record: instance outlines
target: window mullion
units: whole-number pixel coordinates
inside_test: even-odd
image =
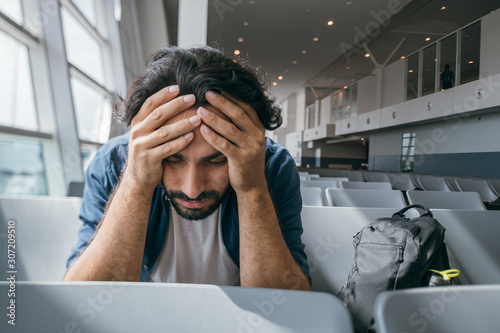
[[[19,25],[8,17],[4,13],[0,12],[0,29],[20,42],[30,47],[36,47],[39,43],[39,39],[23,27]]]
[[[69,11],[73,16],[85,29],[90,35],[94,38],[104,47],[107,45],[107,41],[91,23],[87,19],[76,6],[71,0],[60,0],[61,5]]]

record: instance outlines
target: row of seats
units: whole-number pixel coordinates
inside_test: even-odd
[[[477,192],[483,201],[488,203],[497,200],[500,196],[500,179],[482,179],[447,176],[426,175],[410,173],[399,173],[368,171],[344,170],[334,170],[321,170],[335,176],[334,179],[345,178],[352,182],[362,182],[369,183],[373,182],[380,183],[389,183],[392,189],[401,190],[407,190],[442,191],[467,192]],[[303,171],[299,173],[302,180],[313,180],[318,181],[332,179],[330,176],[321,176],[318,174],[311,174],[308,172]]]
[[[174,331],[304,332],[352,332],[349,315],[336,297],[350,270],[354,253],[351,236],[377,218],[391,216],[397,209],[391,208],[318,207],[306,206],[302,210],[303,240],[308,257],[314,293],[245,288],[187,285],[110,283],[61,283],[32,281],[59,281],[64,273],[65,261],[75,240],[79,223],[77,217],[80,200],[72,198],[14,198],[0,197],[0,242],[6,246],[9,221],[16,221],[16,280],[32,282],[16,282],[16,300],[18,315],[16,324],[20,331],[39,331],[41,326],[46,331],[67,331],[67,325],[72,325],[71,329],[86,328],[90,331],[125,332],[147,331],[154,332],[166,327]],[[498,326],[486,329],[491,321],[486,315],[498,307],[500,294],[491,292],[490,296],[496,296],[492,304],[484,290],[487,285],[500,284],[500,245],[496,236],[500,231],[500,211],[432,210],[433,214],[447,230],[445,238],[453,266],[461,270],[460,283],[483,285],[481,286],[462,286],[457,289],[446,289],[443,304],[450,307],[470,305],[474,307],[471,313],[486,321],[473,331],[494,331]],[[427,293],[438,288],[422,289],[382,294],[375,309],[376,322],[380,332],[413,331],[407,327],[418,321],[398,320],[393,317],[411,314],[424,305],[437,307]],[[426,324],[432,328],[448,319],[452,312],[435,308],[444,314]],[[387,319],[384,311],[395,306],[392,297],[401,297],[398,301],[406,304]],[[8,281],[0,284],[1,304],[8,304],[8,289],[12,287]],[[6,321],[0,321],[0,331],[8,331]],[[476,290],[481,293],[482,303],[477,303]],[[4,273],[8,271],[5,260],[0,266]],[[462,295],[454,302],[448,302],[454,295]]]
[[[397,190],[361,189],[339,188],[329,188],[323,189],[319,187],[301,187],[301,192],[304,206],[326,206],[349,207],[367,207],[390,208],[402,208],[409,204],[419,204],[429,208],[455,209],[486,210],[486,208],[478,193],[474,192],[423,191],[411,190],[404,192]]]

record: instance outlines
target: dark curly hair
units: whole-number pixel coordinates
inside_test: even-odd
[[[149,57],[145,68],[129,85],[123,104],[122,114],[118,116],[129,125],[147,98],[165,87],[172,85],[178,85],[180,89],[180,95],[193,94],[197,97],[195,107],[207,104],[205,93],[209,90],[226,93],[235,98],[252,106],[256,111],[259,118],[267,130],[277,129],[282,124],[281,109],[272,96],[266,92],[267,85],[256,69],[245,63],[236,62],[226,56],[219,50],[206,46],[185,49],[174,47],[167,47],[161,48]]]

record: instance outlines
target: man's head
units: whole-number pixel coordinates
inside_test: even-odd
[[[444,68],[445,70],[449,70],[450,69],[450,65],[449,64],[445,64]]]
[[[182,49],[175,47],[161,48],[150,57],[143,72],[132,81],[126,95],[122,117],[130,125],[132,120],[148,97],[168,86],[179,85],[180,95],[195,94],[196,104],[190,109],[180,113],[167,121],[165,125],[195,116],[198,107],[202,106],[219,117],[230,121],[223,113],[207,103],[205,96],[207,91],[222,92],[253,107],[265,128],[271,130],[278,128],[282,123],[281,110],[274,102],[273,98],[266,93],[266,86],[255,70],[248,65],[235,62],[217,50],[209,47]],[[228,159],[205,140],[198,127],[194,132],[194,137],[188,146],[178,153],[165,158],[163,162],[163,185],[172,204],[179,215],[189,220],[200,220],[212,214],[220,205],[225,194],[229,188]]]

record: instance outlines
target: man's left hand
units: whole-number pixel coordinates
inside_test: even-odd
[[[197,111],[202,120],[201,132],[206,141],[227,157],[230,184],[237,194],[247,192],[267,186],[265,178],[265,129],[256,112],[250,105],[237,100],[226,94],[220,94],[210,91],[206,93],[206,100],[214,107],[231,119],[232,123],[219,117],[205,108],[201,107]]]

